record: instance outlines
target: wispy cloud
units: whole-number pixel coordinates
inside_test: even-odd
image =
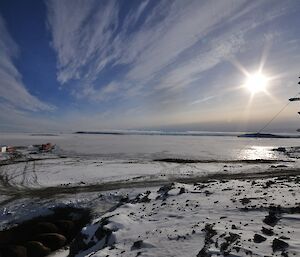
[[[245,2],[241,1],[231,6],[229,1],[221,1],[212,3],[212,1],[201,2],[197,1],[190,1],[186,2],[178,1],[173,3],[166,15],[164,21],[154,26],[151,30],[152,37],[155,36],[151,46],[144,50],[143,54],[138,57],[134,66],[128,74],[128,77],[132,79],[144,79],[152,76],[159,71],[176,61],[181,61],[180,55],[199,41],[205,39],[209,33],[213,31],[223,20],[227,18]],[[141,34],[144,34],[141,29]]]
[[[296,1],[252,1],[240,0],[216,1],[212,0],[206,1],[167,1],[139,1],[126,5],[121,1],[111,1],[49,0],[47,4],[48,10],[48,23],[52,37],[52,46],[57,56],[57,78],[60,84],[70,88],[73,95],[80,99],[99,103],[99,110],[107,111],[106,106],[110,108],[111,117],[119,117],[126,110],[138,110],[141,116],[152,117],[156,120],[163,120],[172,116],[174,120],[182,119],[187,114],[177,114],[192,112],[202,103],[215,101],[216,96],[225,95],[230,106],[231,98],[226,89],[239,86],[243,76],[232,65],[230,60],[243,58],[252,67],[256,66],[255,54],[259,60],[266,41],[270,41],[269,35],[273,35],[271,41],[281,40],[281,24],[274,25],[284,15],[292,11]],[[236,105],[241,105],[243,101],[237,96],[235,100]],[[226,74],[228,70],[237,73]],[[278,44],[278,50],[283,48]],[[109,101],[111,105],[104,105]],[[164,109],[165,116],[161,116]]]
[[[108,64],[112,61],[114,57],[113,53],[109,54],[111,51],[111,43],[113,35],[117,27],[118,17],[118,5],[113,1],[107,1],[103,2],[91,0],[87,2],[82,0],[68,1],[54,1],[48,1],[48,22],[53,35],[53,46],[57,53],[58,61],[58,80],[63,84],[72,79],[85,79],[87,82],[95,80],[95,75],[103,69]]]
[[[29,93],[22,81],[22,76],[19,72],[14,64],[14,59],[18,57],[19,49],[17,45],[11,37],[6,27],[4,19],[0,15],[0,50],[1,48],[0,57],[0,102],[4,102],[12,108],[15,108],[30,111],[40,111],[47,110],[45,111],[53,110],[54,106],[48,104],[41,101],[36,97]]]
[[[125,72],[117,79],[118,89],[113,93],[128,96],[127,92],[148,90],[154,92],[161,89],[185,88],[199,79],[204,72],[214,67],[239,51],[245,44],[244,36],[251,29],[286,12],[288,8],[277,2],[265,17],[258,15],[259,19],[255,19],[255,12],[266,9],[267,3],[256,1],[252,2],[244,1],[162,1],[152,2],[152,8],[145,8],[150,5],[149,1],[141,1],[139,5],[131,7],[120,19],[120,2],[116,1],[83,1],[79,0],[69,1],[49,0],[47,4],[48,8],[48,21],[53,37],[53,47],[57,54],[58,62],[57,77],[61,84],[77,85],[75,95],[85,96],[93,99],[104,100],[103,94],[104,88],[113,81],[98,83],[98,79],[106,76],[107,72],[114,71],[114,67],[121,65],[125,66]],[[111,75],[111,79],[115,82],[116,78]],[[101,97],[95,97],[98,93]]]
[[[53,36],[53,45],[58,57],[58,80],[63,84],[73,80],[78,80],[86,87],[90,87],[102,72],[111,65],[128,64],[129,69],[124,79],[139,85],[149,81],[159,71],[165,68],[174,61],[185,51],[210,32],[222,21],[244,4],[240,1],[233,5],[225,1],[212,3],[193,1],[181,2],[160,1],[137,28],[129,30],[130,25],[134,24],[140,17],[149,2],[143,0],[140,5],[129,11],[121,23],[118,18],[119,12],[118,2],[111,1],[99,3],[92,1],[88,3],[81,1],[58,1],[54,0],[48,2],[48,20]]]
[[[82,93],[76,96],[79,98],[84,97],[88,97],[93,100],[98,101],[107,101],[111,100],[116,92],[118,92],[120,88],[120,85],[114,82],[110,82],[109,84],[105,86],[98,90],[95,90],[92,86],[90,87],[84,87],[82,92],[79,93]]]
[[[33,127],[40,122],[46,126],[59,128],[55,122],[60,123],[61,127],[100,128],[132,127],[155,124],[220,120],[234,109],[236,117],[240,115],[249,93],[239,87],[246,77],[240,70],[246,70],[250,73],[263,66],[264,74],[273,77],[270,93],[279,99],[288,98],[295,88],[288,86],[294,84],[299,71],[298,65],[300,58],[299,36],[295,25],[299,22],[298,12],[300,7],[299,1],[253,0],[202,0],[165,0],[155,1],[147,0],[129,1],[107,0],[45,0],[47,13],[45,17],[34,8],[16,18],[11,26],[0,16],[0,126],[19,126],[23,123],[28,127]],[[255,113],[261,112],[262,106],[269,105],[268,113],[272,112],[273,106],[260,95],[251,110]],[[30,27],[32,19],[45,19],[45,26]],[[23,33],[18,34],[18,38],[11,37],[20,31],[27,29],[34,34],[34,39]],[[47,103],[42,99],[52,99],[60,109]],[[34,83],[48,79],[40,88]],[[51,36],[50,47],[47,43],[48,32]],[[8,17],[7,22],[11,22],[10,16],[3,12],[3,17]],[[32,68],[41,64],[37,73]],[[56,72],[56,81],[52,77],[54,68]],[[22,51],[27,58],[21,60]],[[44,73],[50,77],[43,78]]]

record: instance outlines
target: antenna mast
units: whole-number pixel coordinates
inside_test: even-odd
[[[296,101],[300,101],[300,97],[292,97],[294,98],[290,98],[289,101],[292,102]],[[300,132],[300,129],[298,129],[297,132]],[[300,81],[298,83],[300,86]],[[300,112],[297,113],[300,115]],[[297,95],[300,94],[299,92]],[[300,80],[300,77],[298,77],[299,78]]]

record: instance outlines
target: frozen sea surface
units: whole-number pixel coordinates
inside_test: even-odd
[[[57,145],[56,150],[51,155],[31,155],[30,158],[41,158],[41,160],[21,162],[0,167],[1,182],[0,189],[3,195],[15,193],[26,190],[39,189],[47,187],[61,187],[56,192],[61,193],[62,188],[82,188],[86,190],[100,190],[95,185],[102,185],[113,182],[116,184],[101,188],[108,189],[117,188],[116,183],[122,183],[122,187],[126,186],[142,185],[147,182],[168,181],[173,181],[179,178],[187,179],[221,173],[232,174],[241,173],[245,174],[263,172],[277,167],[294,168],[299,166],[296,158],[292,159],[284,153],[272,150],[275,148],[283,146],[287,147],[296,146],[300,143],[300,139],[267,139],[239,138],[235,136],[200,136],[146,135],[91,135],[69,134],[47,135],[15,134],[0,134],[0,144],[18,146],[25,146],[50,142]],[[164,159],[164,158],[184,160],[200,160],[194,163],[154,161],[156,159]],[[244,160],[260,160],[275,161],[275,163],[248,162]],[[88,185],[94,185],[92,189]]]
[[[75,156],[98,157],[113,159],[136,159],[151,160],[157,158],[168,158],[173,157],[195,159],[228,160],[243,159],[267,159],[278,158],[278,154],[271,149],[283,146],[300,146],[300,139],[293,138],[289,139],[245,138],[240,138],[229,135],[221,136],[198,136],[150,135],[108,135],[56,134],[52,135],[12,134],[1,133],[0,136],[0,145],[24,145],[39,144],[49,142],[56,144],[66,156]]]
[[[291,168],[297,166],[294,158],[291,162],[284,162],[290,160],[286,155],[273,149],[282,146],[295,146],[300,143],[300,139],[250,139],[227,135],[223,136],[194,136],[138,135],[91,135],[69,134],[47,135],[15,134],[0,134],[0,144],[4,144],[16,146],[25,146],[50,142],[57,145],[56,151],[52,155],[50,159],[18,163],[0,167],[3,185],[10,191],[14,188],[21,189],[62,186],[76,187],[113,182],[125,182],[166,181],[178,178],[192,178],[217,173],[255,173],[267,170],[275,165],[272,163],[244,163],[239,161],[252,160],[283,160],[275,164]],[[178,163],[155,161],[153,160],[165,158],[176,158],[186,160],[200,160],[200,163]],[[66,158],[55,158],[63,155]],[[225,163],[232,160],[234,163]]]

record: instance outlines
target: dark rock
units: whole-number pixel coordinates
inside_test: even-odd
[[[272,243],[272,248],[274,252],[279,251],[285,251],[289,246],[289,244],[279,239],[275,238]]]
[[[290,238],[285,236],[282,236],[278,239],[286,240],[290,240]]]
[[[261,243],[267,240],[266,239],[266,238],[258,234],[255,234],[254,237],[253,241],[256,243]]]
[[[285,147],[279,147],[273,150],[275,151],[282,152],[286,152],[287,151]]]
[[[161,194],[156,198],[156,200],[160,199],[161,200],[166,200],[169,196],[168,192],[172,189],[174,189],[175,184],[173,183],[166,185],[161,187],[157,192]]]
[[[277,213],[273,212],[272,213],[270,210],[269,215],[267,215],[263,221],[266,224],[273,227],[277,224],[280,219],[279,215]]]
[[[1,257],[27,257],[27,250],[24,246],[16,245],[8,245],[10,246],[5,246],[5,247],[0,249]]]
[[[238,254],[240,252],[241,248],[238,246],[234,246],[233,248]]]
[[[134,250],[141,249],[143,245],[143,240],[137,240],[139,241],[135,241],[132,246],[131,249],[132,250]]]
[[[5,231],[0,231],[0,257],[9,257],[13,256],[15,250],[24,249],[16,246],[26,247],[24,248],[28,252],[27,257],[43,256],[47,255],[49,251],[58,249],[70,242],[81,229],[84,225],[88,223],[91,218],[91,214],[89,210],[85,209],[69,207],[60,207],[51,209],[52,214],[44,216],[40,216],[23,222]],[[65,236],[70,236],[67,242]],[[52,244],[51,248],[47,243]],[[75,230],[72,230],[73,226]],[[72,233],[69,233],[71,229]]]
[[[72,257],[81,252],[82,251],[86,250],[90,247],[91,247],[97,243],[95,242],[86,242],[85,240],[87,239],[87,235],[86,235],[81,232],[80,232],[71,243],[70,246],[70,251],[69,256]]]
[[[234,189],[232,188],[225,188],[220,191],[232,191]]]
[[[277,165],[276,168],[288,168],[288,166],[286,165]]]
[[[96,238],[97,236],[98,241],[103,240],[101,239],[106,239],[107,242],[110,236],[111,236],[112,232],[111,230],[105,227],[102,227],[98,229],[97,230],[95,233]]]
[[[211,257],[212,255],[213,254],[209,253],[207,248],[205,247],[203,247],[199,252],[197,255],[197,257]]]
[[[151,191],[147,191],[144,193],[138,194],[135,199],[132,200],[131,203],[148,203],[152,200],[151,199],[147,197],[150,195]]]
[[[179,192],[179,196],[181,194],[184,194],[186,192],[184,187],[181,187]]]
[[[37,241],[30,241],[26,243],[27,253],[28,257],[43,257],[49,254],[50,254],[51,251],[50,248],[46,247],[41,243]]]
[[[169,191],[174,188],[174,183],[170,183],[172,184],[165,185],[158,189],[160,190],[156,191],[159,193],[164,193]]]
[[[240,202],[244,205],[245,205],[251,202],[252,201],[248,198],[243,198],[239,200],[241,201]]]
[[[108,246],[112,246],[114,244],[114,240],[111,240],[112,230],[109,229],[105,227],[109,222],[109,220],[108,222],[109,217],[105,217],[95,224],[93,225],[98,225],[98,227],[94,235],[90,241],[87,241],[88,235],[84,234],[85,233],[81,231],[70,244],[70,251],[69,256],[72,257],[76,255],[81,252],[89,249],[95,245],[100,241],[102,241],[102,245],[98,247],[101,249]]]
[[[262,230],[261,230],[264,235],[270,236],[274,235],[274,233],[272,229],[267,229],[269,228],[262,227]]]
[[[121,203],[128,203],[130,200],[128,196],[127,194],[127,196],[123,196],[120,200]]]
[[[300,204],[298,203],[299,206],[293,207],[288,209],[290,210],[286,213],[297,214],[295,213],[299,214],[300,212]]]
[[[267,181],[265,185],[263,187],[264,189],[268,188],[272,185],[276,183],[275,182],[270,180],[268,181]]]
[[[9,245],[13,238],[13,233],[10,231],[0,231],[0,241],[2,245]]]
[[[45,246],[49,248],[54,251],[55,250],[59,249],[65,245],[67,241],[66,237],[60,234],[56,233],[43,233],[45,234],[41,234],[36,237],[36,241],[38,241],[42,243]]]
[[[228,243],[232,244],[233,243],[239,239],[240,239],[240,235],[233,233],[229,233],[229,236],[224,238]]]
[[[226,250],[229,248],[230,244],[227,242],[223,242],[220,247],[220,251],[222,252],[223,256],[225,256],[229,255],[230,251]]]
[[[185,240],[186,238],[186,236],[182,235],[178,235],[176,239],[178,241],[182,239]]]
[[[214,194],[208,190],[205,190],[204,192],[206,196],[211,196],[209,195]]]
[[[238,229],[236,225],[233,224],[231,227],[231,229],[236,230]]]
[[[75,225],[73,221],[69,220],[59,220],[55,222],[55,224],[62,233],[67,237],[73,236],[71,235],[73,234],[75,229]]]
[[[213,229],[214,225],[215,224],[211,224],[207,223],[204,229],[201,230],[205,232],[205,239],[204,243],[205,243],[203,248],[201,249],[197,255],[197,257],[210,257],[212,256],[208,249],[209,249],[210,245],[214,242],[213,237],[218,234],[217,233],[216,230]]]
[[[210,243],[213,241],[211,240],[217,233],[217,231],[213,229],[214,225],[212,224],[208,224],[208,222],[205,226],[205,228],[201,231],[204,231],[206,233],[205,236],[205,241],[206,243]]]
[[[59,231],[56,225],[52,223],[48,222],[39,222],[35,225],[33,225],[33,228],[32,228],[34,232],[34,234],[52,233],[58,233]]]
[[[233,244],[239,239],[241,238],[240,235],[233,233],[229,233],[229,236],[225,237],[224,238],[224,239],[226,241],[221,244],[220,249],[221,253],[225,256],[229,255],[231,246]]]

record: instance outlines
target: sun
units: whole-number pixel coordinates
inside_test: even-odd
[[[262,73],[258,72],[258,73],[248,75],[245,84],[244,84],[247,89],[253,94],[255,94],[261,92],[266,92],[266,90],[268,83],[268,78],[264,75]]]

